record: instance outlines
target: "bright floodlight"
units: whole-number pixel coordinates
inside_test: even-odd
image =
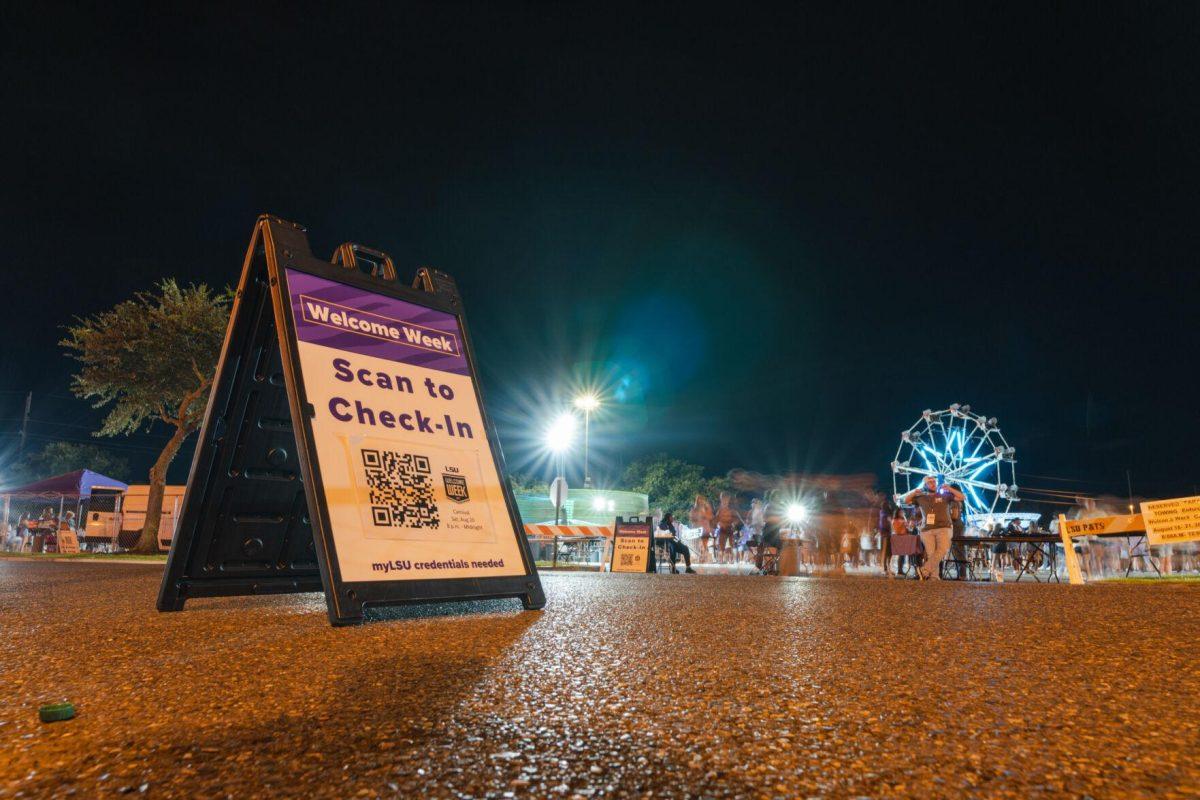
[[[583,411],[588,412],[594,411],[600,404],[597,396],[593,394],[586,394],[580,396],[575,399],[574,403],[577,408]]]
[[[593,500],[592,506],[593,510],[597,511],[601,511],[605,510],[606,504],[604,497],[597,495]]]
[[[546,430],[545,443],[547,449],[554,453],[561,453],[569,449],[574,439],[576,426],[576,418],[572,413],[564,412],[557,417]]]
[[[803,521],[807,514],[807,509],[802,505],[798,503],[792,503],[787,506],[786,511],[787,520],[792,523],[798,523]]]

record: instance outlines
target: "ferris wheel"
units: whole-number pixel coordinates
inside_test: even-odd
[[[968,517],[991,517],[1007,515],[1013,502],[1018,501],[1015,468],[1015,450],[1004,438],[994,417],[988,418],[972,412],[969,405],[952,404],[948,409],[937,411],[925,410],[917,421],[903,433],[892,467],[895,498],[898,503],[907,494],[920,486],[926,476],[944,476],[945,482],[957,485],[966,497],[965,504]]]

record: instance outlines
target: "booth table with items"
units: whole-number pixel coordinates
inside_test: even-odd
[[[1026,575],[1041,583],[1036,571],[1046,564],[1051,569],[1047,580],[1060,581],[1058,574],[1056,545],[1061,544],[1061,538],[1051,535],[1005,535],[1001,536],[957,536],[952,539],[952,554],[965,555],[965,558],[949,558],[943,562],[943,572],[950,564],[957,567],[957,580],[978,580],[974,568],[976,561],[986,562],[986,559],[976,559],[968,550],[976,554],[982,549],[988,549],[997,544],[1009,544],[1009,552],[1014,554],[1014,565],[1017,570],[1016,582]]]

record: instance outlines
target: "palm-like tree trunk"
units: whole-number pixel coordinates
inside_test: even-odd
[[[183,398],[176,417],[169,417],[165,411],[160,411],[160,419],[174,427],[174,432],[150,470],[150,480],[144,526],[133,551],[142,554],[154,554],[159,552],[159,533],[167,473],[169,467],[187,436],[199,426],[201,416],[199,411],[193,408],[193,404],[202,397],[211,385],[211,378],[204,376],[192,365],[201,384]]]
[[[158,542],[167,471],[188,433],[187,429],[177,428],[153,465],[149,474],[150,481],[143,529],[138,541],[132,551],[151,555],[160,551]]]

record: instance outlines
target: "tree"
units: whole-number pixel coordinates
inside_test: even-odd
[[[725,478],[704,478],[704,467],[662,454],[636,460],[624,469],[621,484],[627,490],[648,494],[651,508],[661,507],[665,512],[684,513],[691,507],[697,494],[705,493],[715,505],[716,497],[712,492],[724,490]]]
[[[28,458],[28,469],[35,480],[86,468],[113,478],[125,480],[128,474],[129,466],[127,459],[114,454],[108,449],[95,445],[64,441],[49,442],[37,453]]]
[[[160,421],[171,429],[171,436],[150,470],[145,527],[134,549],[138,552],[158,552],[158,532],[167,470],[187,436],[199,427],[224,336],[231,297],[230,290],[214,291],[202,284],[181,289],[173,279],[164,279],[150,292],[142,292],[110,309],[66,327],[67,335],[60,343],[84,367],[73,377],[72,390],[77,397],[94,400],[94,408],[111,406],[96,436],[112,436],[150,429]]]
[[[531,495],[548,495],[549,489],[549,482],[526,473],[516,472],[518,473],[509,473],[508,479],[509,485],[514,494]]]

